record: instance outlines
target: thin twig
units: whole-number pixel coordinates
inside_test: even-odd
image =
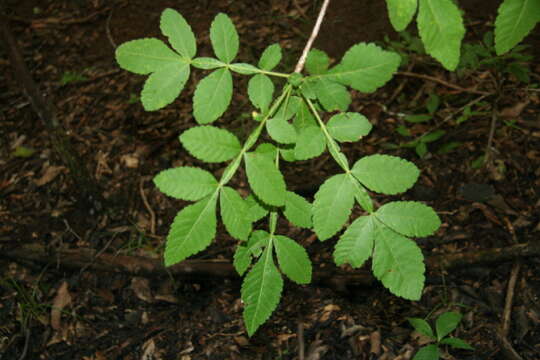
[[[514,294],[515,287],[517,279],[520,269],[520,263],[515,263],[511,271],[510,279],[509,279],[506,297],[504,310],[502,322],[502,329],[501,334],[506,338],[508,334],[510,326],[512,309]]]
[[[151,230],[151,234],[155,236],[155,222],[156,224],[155,218],[155,214],[148,201],[146,196],[144,192],[143,185],[145,181],[143,177],[140,181],[139,185],[139,189],[144,205],[149,213],[150,214]]]
[[[450,88],[457,90],[461,92],[465,92],[483,95],[489,95],[492,93],[473,89],[467,89],[441,79],[432,76],[405,71],[401,72],[397,72],[396,75],[406,76],[418,78],[435,82]]]
[[[492,158],[491,154],[492,152],[492,146],[494,135],[495,130],[498,118],[498,112],[496,104],[497,103],[497,99],[496,99],[493,104],[492,112],[492,116],[490,124],[490,128],[486,148],[484,160],[484,165],[485,163],[488,168],[491,168],[491,164]]]
[[[313,29],[310,37],[307,42],[302,54],[295,68],[295,73],[301,73],[306,62],[307,56],[320,29],[321,24],[329,4],[330,0],[325,0],[321,8],[317,19],[315,25]]]
[[[109,40],[113,48],[116,49],[117,45],[112,36],[110,28],[110,23],[114,10],[114,8],[112,8],[107,18],[106,23],[106,33]]]

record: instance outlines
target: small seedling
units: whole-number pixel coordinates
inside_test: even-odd
[[[67,85],[67,84],[79,82],[88,80],[87,79],[82,73],[67,71],[65,72],[64,72],[59,82],[61,86]]]
[[[414,327],[416,331],[431,339],[433,343],[423,347],[417,352],[413,360],[438,360],[440,357],[440,347],[446,345],[455,348],[469,350],[475,350],[470,345],[461,339],[455,337],[447,336],[456,329],[462,317],[461,314],[454,312],[447,312],[440,315],[435,322],[436,331],[434,332],[432,328],[426,320],[419,318],[409,318],[408,321]]]

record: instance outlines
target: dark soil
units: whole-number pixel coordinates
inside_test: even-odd
[[[395,297],[379,284],[365,286],[331,281],[307,286],[286,283],[281,303],[266,324],[250,339],[243,326],[239,278],[142,276],[97,270],[90,260],[78,267],[66,267],[55,255],[55,249],[93,249],[99,254],[142,256],[155,259],[161,256],[168,227],[177,211],[186,204],[163,196],[150,181],[159,171],[171,167],[198,163],[179,145],[178,134],[195,124],[191,111],[191,97],[202,72],[196,70],[181,96],[171,105],[157,112],[145,112],[137,98],[145,78],[120,70],[114,59],[114,47],[128,40],[159,35],[159,15],[167,6],[182,12],[197,36],[200,56],[212,54],[207,31],[215,13],[225,12],[234,20],[241,38],[240,61],[254,63],[268,44],[279,43],[285,51],[281,70],[290,71],[295,65],[322,1],[253,1],[209,0],[197,1],[7,0],[4,5],[10,27],[40,93],[55,106],[56,113],[83,164],[97,184],[102,198],[92,198],[76,184],[53,150],[48,132],[25,95],[10,64],[5,47],[0,48],[0,146],[0,354],[0,359],[411,359],[425,339],[414,334],[407,317],[433,318],[447,310],[461,311],[465,319],[454,334],[475,347],[474,351],[444,349],[444,359],[520,359],[511,355],[511,347],[524,359],[540,359],[540,260],[535,257],[445,271],[430,269],[422,299],[416,303]],[[436,209],[444,223],[434,237],[418,240],[425,255],[475,251],[537,241],[540,233],[540,125],[538,92],[540,35],[537,28],[527,39],[533,59],[525,62],[531,70],[529,83],[519,82],[515,77],[496,68],[484,68],[459,74],[446,72],[426,55],[411,54],[407,71],[437,78],[439,83],[417,77],[399,75],[374,94],[354,94],[352,110],[364,113],[374,125],[374,132],[362,142],[343,147],[349,159],[380,152],[406,157],[423,170],[418,184],[401,198],[422,201]],[[315,46],[328,52],[335,61],[353,44],[362,41],[383,41],[385,35],[398,39],[388,23],[384,1],[334,0]],[[307,192],[338,170],[329,157],[283,168],[292,188]],[[331,255],[335,239],[321,243],[308,232],[282,223],[279,230],[305,245],[317,270],[335,267]],[[477,41],[492,27],[498,1],[463,1],[468,19],[468,41]],[[245,135],[245,115],[252,112],[245,94],[245,77],[237,77],[234,103],[218,124]],[[230,262],[236,243],[220,227],[216,242],[195,258]],[[436,94],[443,100],[432,121],[408,125],[396,113],[422,112],[430,94]],[[395,147],[437,128],[447,133],[429,146],[429,153],[420,159],[411,148]],[[29,244],[43,246],[52,254],[47,264],[5,254]],[[514,292],[506,346],[500,335],[509,288]],[[490,166],[476,167],[472,163],[485,153],[494,116],[496,121],[489,154]],[[476,100],[475,115],[458,125],[459,109]],[[408,127],[412,135],[406,138],[395,131],[400,124]],[[508,286],[512,270],[519,266],[515,286]],[[491,94],[483,98],[467,89],[480,89]],[[460,143],[448,153],[440,150],[451,142]],[[70,73],[80,77],[79,81],[62,82]],[[202,166],[217,174],[221,165]],[[241,178],[233,186],[248,188]],[[24,157],[20,152],[25,149],[33,150]],[[457,84],[462,91],[444,84]]]

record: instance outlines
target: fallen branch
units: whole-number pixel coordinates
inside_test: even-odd
[[[136,276],[155,277],[170,275],[189,277],[191,279],[198,279],[206,277],[231,278],[237,278],[238,275],[230,262],[219,260],[187,260],[167,268],[163,264],[162,259],[117,254],[101,253],[89,248],[67,249],[51,249],[39,244],[29,244],[14,248],[10,248],[5,244],[0,249],[0,256],[17,261],[25,261],[78,270],[82,269],[107,272],[121,272]],[[448,269],[469,266],[491,264],[514,260],[519,258],[540,256],[540,241],[506,247],[472,252],[430,256],[426,258],[426,266],[428,270],[438,270],[442,267]],[[337,290],[345,290],[347,286],[370,286],[374,280],[370,271],[362,270],[347,271],[335,269],[319,269],[314,271],[312,280],[316,283],[321,283]]]

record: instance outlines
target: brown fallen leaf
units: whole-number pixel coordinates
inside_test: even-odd
[[[68,283],[64,280],[58,289],[57,293],[53,301],[51,312],[51,327],[55,330],[60,330],[61,326],[61,315],[64,307],[71,303],[71,296],[68,289]]]
[[[35,180],[35,184],[38,186],[42,186],[47,184],[56,178],[65,168],[62,166],[48,166],[45,170],[43,174],[39,179]]]

